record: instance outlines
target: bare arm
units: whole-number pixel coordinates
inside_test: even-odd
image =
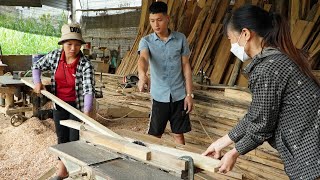
[[[191,96],[193,87],[192,82],[192,74],[190,65],[188,56],[182,56],[182,64],[183,74],[185,79],[186,87],[186,91],[187,95],[185,99],[185,102],[184,107],[186,111],[187,109],[187,113],[188,113],[192,111],[193,103],[193,101]]]
[[[148,63],[149,57],[149,53],[147,49],[143,49],[145,50],[140,51],[140,56],[138,60],[138,72],[139,78],[138,87],[140,92],[144,91],[145,89],[145,87],[146,85],[148,90],[149,88],[149,79],[147,75],[148,68],[149,66],[149,61]]]

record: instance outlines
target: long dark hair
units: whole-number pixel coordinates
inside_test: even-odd
[[[309,57],[307,53],[301,50],[296,48],[292,41],[289,25],[285,19],[280,14],[274,13],[270,13],[261,8],[257,6],[251,5],[244,5],[234,11],[232,15],[227,24],[231,26],[235,31],[241,32],[243,28],[247,28],[253,31],[259,35],[257,36],[263,37],[262,48],[267,47],[273,47],[277,48],[282,52],[288,56],[298,66],[302,72],[312,79],[320,86],[320,82],[312,73],[311,68],[308,62]]]

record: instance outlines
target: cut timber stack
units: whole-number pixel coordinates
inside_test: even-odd
[[[230,10],[235,9],[246,3],[249,3],[263,7],[267,11],[276,11],[288,18],[291,28],[293,41],[297,47],[309,52],[311,57],[310,62],[311,66],[315,70],[320,68],[319,58],[320,54],[320,3],[315,1],[307,0],[303,1],[295,0],[283,1],[285,0],[274,0],[270,1],[258,0],[236,0],[234,5],[230,5],[230,0],[192,0],[188,1],[182,0],[165,0],[168,4],[168,13],[171,19],[169,25],[170,29],[180,31],[186,35],[191,50],[190,61],[192,67],[193,75],[197,75],[200,70],[204,71],[214,84],[225,84],[231,86],[238,86],[247,87],[247,80],[240,72],[248,63],[243,63],[232,55],[229,50],[230,48],[230,42],[224,34],[223,24],[230,15]],[[148,7],[154,1],[150,0],[144,0],[142,3],[142,8],[139,29],[136,39],[132,48],[123,59],[121,64],[117,70],[116,74],[124,75],[132,73],[137,73],[138,49],[139,42],[143,36],[150,34],[152,30],[149,24]]]
[[[187,144],[184,148],[197,153],[203,152],[213,141],[228,133],[238,122],[244,115],[251,100],[251,96],[248,92],[238,90],[234,88],[223,88],[216,85],[214,90],[212,85],[209,90],[195,90],[195,104],[194,109],[191,115],[192,131],[185,135]],[[277,180],[288,179],[284,171],[283,164],[276,150],[266,143],[256,149],[239,158],[232,174],[222,175],[224,174],[213,174],[205,172],[201,174],[201,178],[208,179],[256,179],[264,179]],[[122,78],[119,76],[105,74],[103,77],[103,84],[105,85],[104,96],[109,98],[98,99],[101,105],[101,108],[105,107],[104,104],[110,104],[126,108],[128,107],[135,110],[145,113],[150,111],[151,104],[150,95],[146,93],[133,92],[129,93],[117,93],[118,85]],[[125,132],[119,133],[128,137],[139,139],[144,141],[150,139],[143,134],[132,134],[126,128]],[[165,138],[158,141],[152,141],[152,143],[173,146]],[[234,147],[229,146],[224,152]],[[145,127],[149,126],[146,122]],[[123,122],[126,122],[124,117]]]

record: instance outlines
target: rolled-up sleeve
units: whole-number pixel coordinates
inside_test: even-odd
[[[241,154],[245,154],[250,151],[254,149],[260,145],[265,141],[273,137],[275,129],[277,125],[278,121],[278,116],[281,97],[281,91],[277,82],[277,78],[273,77],[268,73],[263,73],[255,78],[251,83],[250,87],[252,94],[252,102],[249,108],[248,112],[242,122],[239,123],[229,134],[230,138],[236,141],[235,149]],[[236,137],[237,133],[241,139]]]

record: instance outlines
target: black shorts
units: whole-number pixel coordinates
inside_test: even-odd
[[[191,131],[191,126],[190,121],[189,114],[186,114],[186,110],[184,110],[184,99],[179,101],[173,102],[172,101],[170,97],[171,102],[167,103],[160,102],[153,100],[153,101],[149,126],[148,134],[158,136],[163,134],[166,127],[168,121],[170,121],[170,124],[172,133],[178,134],[182,134]]]

